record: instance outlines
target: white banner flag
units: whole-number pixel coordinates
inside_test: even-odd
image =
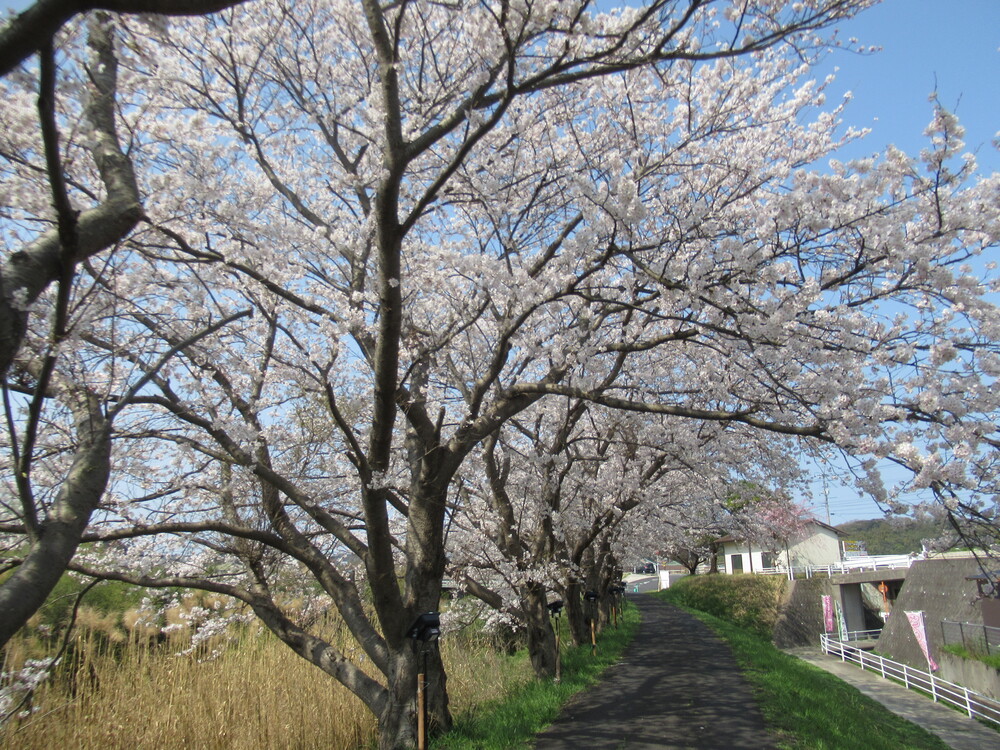
[[[906,611],[906,615],[919,645],[927,661],[929,667],[932,672],[937,670],[938,666],[930,656],[923,611]]]

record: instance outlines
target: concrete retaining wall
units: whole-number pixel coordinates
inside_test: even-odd
[[[833,586],[828,578],[812,578],[787,582],[778,620],[775,626],[773,638],[775,645],[781,648],[790,648],[800,646],[816,646],[819,642],[820,635],[824,630],[821,595],[831,595]]]
[[[904,584],[875,648],[882,655],[920,669],[926,669],[927,663],[904,612],[920,610],[924,611],[931,656],[936,662],[941,660],[943,637],[940,624],[943,619],[962,622],[982,623],[977,585],[972,581],[965,581],[966,577],[980,572],[975,559],[929,559],[915,562],[909,570]]]
[[[980,661],[961,658],[946,652],[942,652],[934,658],[939,665],[939,670],[935,674],[943,679],[959,684],[1000,702],[1000,672]]]

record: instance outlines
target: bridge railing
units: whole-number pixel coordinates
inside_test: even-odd
[[[919,691],[931,697],[934,701],[950,705],[964,712],[971,718],[979,718],[1000,725],[1000,704],[968,688],[934,676],[931,672],[923,671],[852,646],[824,633],[821,637],[821,649],[827,654],[855,664],[862,668],[879,674],[883,677],[903,685],[909,689]]]
[[[862,558],[854,558],[825,565],[812,565],[785,567],[781,566],[762,568],[752,571],[759,574],[770,575],[784,575],[791,580],[797,577],[811,578],[819,576],[824,577],[849,573],[880,570],[909,568],[914,561],[923,558],[907,555],[894,555],[890,556],[874,556]]]
[[[847,631],[841,641],[841,642],[866,641],[877,640],[882,633],[882,629],[873,629],[869,630]]]

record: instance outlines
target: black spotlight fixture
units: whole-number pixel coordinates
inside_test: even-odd
[[[436,641],[440,638],[440,615],[436,612],[427,612],[419,615],[416,619],[407,633],[407,637],[424,643],[428,643]]]
[[[589,590],[584,593],[584,599],[590,602],[594,602],[599,598],[597,592],[592,590]]]
[[[556,616],[560,615],[563,608],[564,604],[562,600],[554,600],[548,603],[547,607],[551,615]]]

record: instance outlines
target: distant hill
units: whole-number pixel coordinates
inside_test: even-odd
[[[864,541],[869,555],[880,555],[907,554],[921,551],[921,542],[925,539],[935,540],[945,534],[948,529],[946,522],[937,520],[918,520],[901,517],[899,518],[863,520],[846,523],[836,527],[847,535],[847,539]]]

